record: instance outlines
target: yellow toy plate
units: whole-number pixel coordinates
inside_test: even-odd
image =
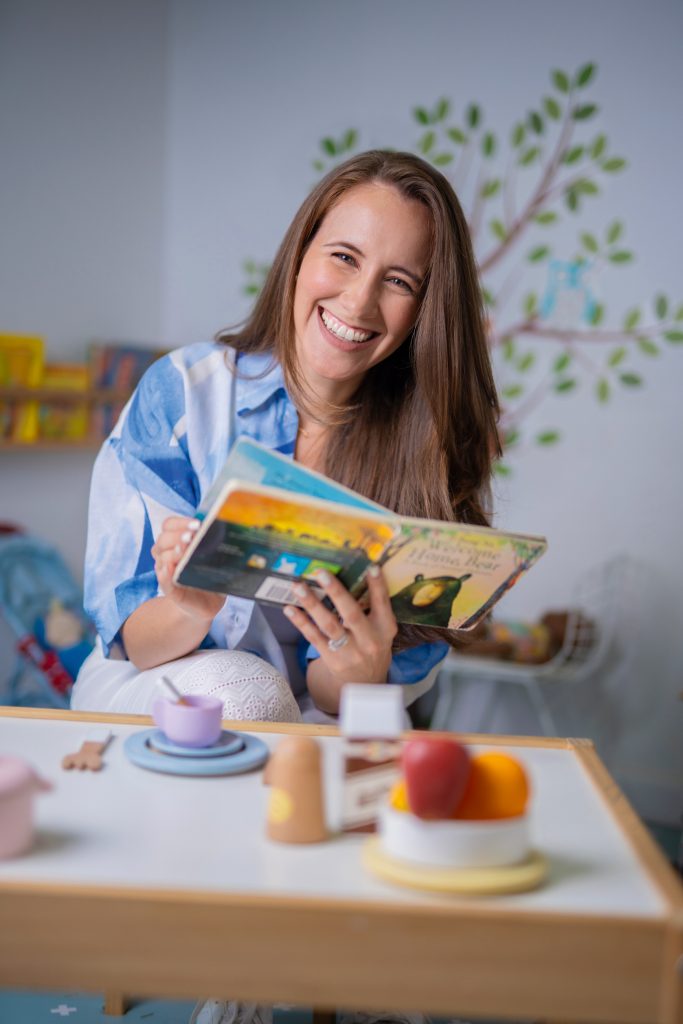
[[[507,867],[456,869],[425,867],[399,860],[387,854],[383,849],[379,837],[373,836],[366,841],[363,848],[363,863],[372,872],[383,879],[404,886],[439,892],[470,894],[502,894],[526,891],[538,887],[545,879],[548,869],[547,861],[538,851],[531,851],[524,861]]]

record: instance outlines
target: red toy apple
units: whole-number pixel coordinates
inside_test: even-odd
[[[408,741],[404,747],[401,760],[406,786],[409,809],[418,817],[424,819],[445,819],[450,817],[463,796],[469,775],[470,759],[466,749],[454,739],[426,737]]]

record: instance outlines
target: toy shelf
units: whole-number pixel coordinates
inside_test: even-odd
[[[89,388],[84,390],[37,387],[0,387],[0,405],[5,404],[12,406],[27,402],[66,407],[87,407],[89,422],[92,418],[92,413],[100,407],[123,405],[130,396],[130,390],[106,388]],[[93,432],[91,428],[87,434],[76,438],[44,438],[38,437],[32,440],[0,439],[0,450],[30,451],[92,449],[98,448],[104,438],[98,434]]]

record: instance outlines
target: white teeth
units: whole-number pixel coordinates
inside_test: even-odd
[[[350,328],[340,322],[325,310],[322,310],[321,316],[324,323],[328,330],[336,336],[343,340],[355,342],[363,342],[369,340],[372,336],[373,332],[357,331]]]

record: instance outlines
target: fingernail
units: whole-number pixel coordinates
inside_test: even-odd
[[[321,569],[316,569],[313,574],[312,574],[315,578],[321,585],[326,586],[330,584],[332,580],[332,576],[327,570]]]
[[[293,588],[295,594],[299,597],[304,598],[307,596],[308,590],[304,585],[300,584],[296,584]]]
[[[186,544],[191,540],[192,536],[192,532],[188,530],[181,535],[181,541]]]
[[[283,610],[284,615],[291,620],[295,616],[296,610],[290,606],[285,606]]]
[[[180,545],[176,545],[174,548],[174,552],[177,556],[182,554],[182,549]]]
[[[187,529],[192,532],[196,532],[200,528],[201,524],[200,520],[192,519],[187,524]]]
[[[368,570],[368,575],[374,578],[379,577],[381,570],[377,565],[372,565]]]

